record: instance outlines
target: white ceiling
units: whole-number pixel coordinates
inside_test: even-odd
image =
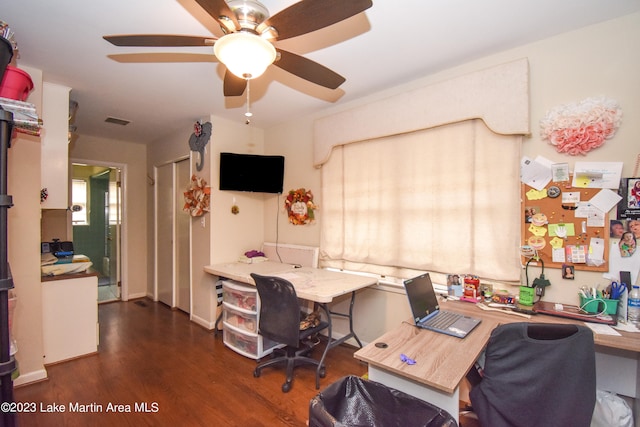
[[[71,0],[1,0],[0,19],[11,26],[20,50],[18,64],[43,70],[44,80],[72,87],[71,98],[79,103],[76,124],[80,134],[148,143],[182,128],[191,133],[192,123],[211,114],[244,123],[245,96],[225,98],[222,94],[223,66],[217,62],[210,48],[126,48],[114,46],[102,39],[102,35],[148,33],[222,36],[219,26],[192,0],[117,0],[101,1]],[[358,15],[328,28],[277,43],[278,47],[305,56],[330,68],[346,78],[346,82],[335,91],[315,86],[272,65],[262,77],[251,82],[252,126],[266,129],[280,122],[352,100],[490,54],[627,14],[640,11],[640,0],[374,0],[373,7]],[[126,53],[155,53],[149,59],[156,61],[162,56],[175,62],[119,62],[108,56]],[[272,15],[292,4],[295,0],[262,0]],[[125,127],[103,122],[109,116],[132,121]]]

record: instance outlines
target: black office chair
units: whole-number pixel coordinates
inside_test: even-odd
[[[487,344],[484,367],[479,382],[472,381],[470,396],[473,411],[483,427],[515,427],[560,426],[589,427],[596,401],[595,354],[593,332],[583,325],[524,323],[503,324],[494,330]]]
[[[294,368],[299,365],[308,364],[318,367],[319,361],[307,356],[313,348],[301,342],[328,327],[328,322],[321,320],[317,326],[313,326],[300,331],[300,307],[294,287],[289,281],[278,277],[263,276],[252,273],[251,276],[255,282],[260,299],[259,333],[264,337],[281,344],[285,344],[284,354],[260,363],[254,370],[254,376],[259,377],[262,369],[273,365],[286,364],[286,380],[282,387],[282,392],[288,392],[291,388]],[[324,366],[316,370],[316,382],[325,376]]]

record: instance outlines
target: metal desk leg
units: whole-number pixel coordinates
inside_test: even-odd
[[[320,373],[324,366],[324,362],[329,349],[333,347],[332,342],[333,344],[332,331],[332,321],[331,317],[330,312],[326,303],[320,304],[320,306],[324,311],[327,317],[328,325],[328,340],[322,356],[318,365],[316,372],[316,389],[320,389]]]
[[[222,329],[219,329],[218,325],[219,325],[223,315],[223,310],[221,310],[219,315],[217,316],[216,321],[214,327],[214,336],[217,336],[217,333],[222,331]]]
[[[350,333],[346,336],[341,339],[340,343],[344,342],[350,338],[354,338],[358,344],[361,349],[363,346],[361,342],[355,333],[353,329],[353,310],[355,298],[355,290],[351,294],[351,298],[349,308],[349,314],[334,312],[330,312],[331,316],[332,315],[349,318],[349,325]]]
[[[320,389],[320,372],[324,365],[324,361],[329,350],[345,342],[350,338],[354,338],[361,349],[363,346],[353,329],[353,319],[352,315],[355,298],[355,291],[352,291],[351,298],[348,314],[330,311],[326,302],[319,304],[324,311],[327,317],[329,325],[328,328],[328,341],[317,369],[316,374],[316,389]],[[339,339],[333,339],[332,330],[332,316],[337,316],[349,318],[349,325],[350,333]]]

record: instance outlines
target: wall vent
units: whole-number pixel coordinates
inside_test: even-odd
[[[119,125],[124,126],[128,125],[130,122],[129,120],[121,119],[113,117],[107,117],[105,120],[105,122]]]

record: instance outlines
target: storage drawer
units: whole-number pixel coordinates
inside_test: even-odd
[[[240,309],[226,302],[223,302],[223,322],[236,328],[245,331],[252,333],[258,333],[258,328],[257,313]]]
[[[223,302],[236,307],[254,312],[258,312],[258,302],[257,291],[255,287],[240,284],[236,282],[228,281],[223,281]]]
[[[238,353],[253,359],[259,359],[266,355],[270,354],[278,345],[274,342],[256,334],[244,333],[230,325],[224,322],[223,335],[223,340],[226,345]]]

